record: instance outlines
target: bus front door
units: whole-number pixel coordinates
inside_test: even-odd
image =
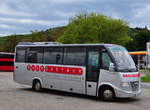
[[[87,64],[88,64],[86,68],[87,72],[86,70],[86,86],[87,90],[86,91],[87,95],[96,96],[97,87],[99,74],[100,70],[99,58],[100,58],[99,54],[99,50],[94,49],[92,50],[88,50],[88,55],[87,62],[88,60]]]

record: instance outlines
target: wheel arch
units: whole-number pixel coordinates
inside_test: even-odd
[[[38,77],[34,77],[32,81],[32,87],[35,81],[39,81],[41,83],[41,87],[43,87],[43,85],[42,80]]]
[[[97,96],[100,97],[101,96],[101,92],[103,89],[104,88],[108,87],[112,89],[114,93],[115,97],[116,96],[115,91],[113,85],[109,84],[105,83],[107,84],[103,84],[99,85],[98,90],[97,94],[98,92]]]

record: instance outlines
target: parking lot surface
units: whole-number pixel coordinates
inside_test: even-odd
[[[13,81],[12,72],[0,72],[0,110],[149,110],[150,108],[150,88],[146,87],[142,87],[142,94],[138,98],[130,99],[118,99],[113,102],[104,102],[94,97],[87,96],[83,95],[73,94],[65,92],[54,91],[50,90],[42,90],[44,91],[39,93],[32,91],[32,90],[30,86],[26,86],[24,85],[18,84]]]

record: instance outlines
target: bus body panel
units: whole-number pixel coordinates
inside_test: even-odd
[[[97,82],[93,82],[89,81],[91,82],[87,81],[86,83],[87,93],[85,94],[92,96],[96,96],[97,92]]]
[[[60,90],[71,92],[80,93],[85,94],[85,79],[86,69],[85,67],[77,66],[59,65],[52,65],[34,64],[16,63],[15,65],[17,68],[15,70],[14,80],[19,83],[26,84],[31,86],[33,82],[33,79],[37,79],[36,78],[41,80],[42,86],[43,88],[47,88],[51,89]],[[47,66],[52,67],[56,67],[55,69],[57,69],[57,67],[65,68],[72,70],[71,69],[73,68],[78,69],[78,68],[82,69],[82,75],[72,75],[72,74],[68,72],[69,73],[60,73],[56,71],[54,72],[45,71]],[[41,67],[45,68],[42,70],[40,70]],[[23,76],[25,77],[22,77]]]
[[[26,68],[27,66],[27,64],[23,63],[15,63],[14,79],[16,82],[23,84],[30,85],[31,86],[32,85],[32,81],[34,77],[34,73],[32,72],[28,72]]]
[[[75,75],[63,74],[61,75],[61,79],[60,80],[62,85],[62,89],[63,91],[72,92],[85,94],[85,86],[86,72],[86,67],[80,66],[66,66],[65,64],[65,67],[77,67],[82,69],[83,71],[82,75]]]
[[[121,79],[120,81],[120,76],[118,72],[110,71],[102,69],[101,68],[100,73],[98,85],[99,89],[100,87],[100,86],[104,85],[108,85],[112,87],[112,88],[117,87],[121,86],[120,85]]]

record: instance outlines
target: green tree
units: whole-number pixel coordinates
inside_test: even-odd
[[[58,42],[67,43],[112,43],[124,45],[130,40],[130,36],[129,38],[127,31],[128,31],[128,23],[120,19],[114,19],[110,17],[105,16],[101,14],[89,13],[91,14],[84,13],[83,14],[79,14],[74,17],[70,18],[70,21],[66,28],[66,29],[62,35],[57,39]]]
[[[135,27],[137,28],[130,28],[128,31],[128,35],[130,36],[131,40],[126,44],[126,48],[130,51],[145,51],[146,49],[146,42],[149,42],[150,40],[150,31],[146,28],[141,28]]]
[[[15,48],[15,47],[17,44],[18,43],[16,35],[11,35],[10,37],[9,35],[7,42],[3,47],[4,47],[4,51],[7,52],[14,52]]]
[[[135,36],[134,43],[135,50],[144,51],[146,50],[146,43],[150,41],[150,32],[148,31],[142,31],[140,32]]]

